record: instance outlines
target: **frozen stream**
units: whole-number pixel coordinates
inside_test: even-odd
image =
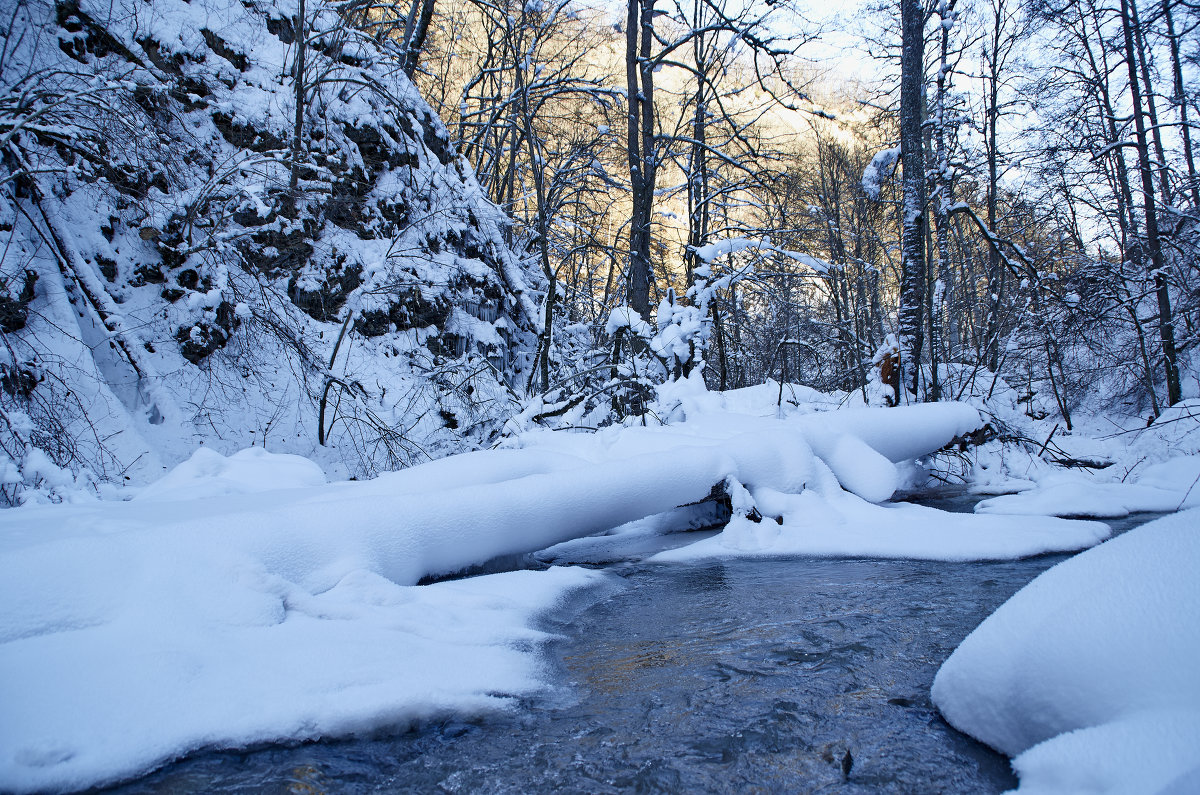
[[[616,563],[614,586],[547,618],[547,628],[564,636],[546,651],[555,690],[514,712],[473,722],[439,722],[399,736],[232,753],[212,753],[183,761],[118,790],[123,793],[254,792],[704,792],[998,792],[1016,785],[1006,759],[947,727],[929,702],[929,687],[939,666],[966,634],[1021,586],[1065,556],[1047,556],[1020,561],[964,564],[912,561],[790,559],[730,561],[687,566]],[[1114,523],[1119,530],[1147,521],[1146,515]]]

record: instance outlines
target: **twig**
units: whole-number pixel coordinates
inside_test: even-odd
[[[1056,423],[1039,450],[1036,455],[1039,457],[1044,453],[1052,438],[1059,428],[1059,424]]]

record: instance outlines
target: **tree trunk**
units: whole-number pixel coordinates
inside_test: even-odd
[[[434,10],[435,0],[420,0],[420,9],[413,8],[410,17],[408,34],[405,43],[405,51],[404,72],[408,78],[412,79],[416,72],[429,30]]]
[[[1169,168],[1161,133],[1154,96],[1154,91],[1147,60],[1146,46],[1135,3],[1131,3],[1129,9],[1135,46],[1136,60],[1140,72],[1144,94],[1145,108],[1159,173],[1159,188],[1164,206],[1170,206],[1173,202],[1168,172]]]
[[[656,172],[654,130],[653,66],[650,57],[653,40],[654,0],[628,0],[626,40],[626,65],[628,120],[627,149],[631,180],[630,264],[629,269],[628,304],[645,320],[650,320],[651,240],[651,226]]]
[[[557,275],[550,258],[549,225],[550,210],[545,185],[545,159],[542,154],[539,138],[533,124],[533,114],[524,69],[519,66],[515,70],[522,117],[522,136],[525,140],[530,161],[530,169],[535,189],[535,207],[539,258],[547,283],[542,332],[539,338],[537,357],[543,392],[550,389],[550,361],[553,342],[553,322],[557,299]],[[514,58],[514,63],[520,64],[519,58]]]
[[[1200,207],[1200,177],[1198,177],[1194,158],[1188,112],[1188,100],[1183,80],[1179,43],[1175,30],[1170,0],[1163,0],[1162,5],[1163,13],[1167,28],[1167,35],[1171,51],[1173,82],[1173,94],[1171,101],[1178,106],[1179,111],[1184,152],[1191,198],[1195,207]]]
[[[299,173],[303,147],[303,137],[305,106],[305,62],[308,36],[305,0],[298,0],[296,35],[297,52],[294,64],[294,81],[295,111],[288,202],[294,207],[298,199]]]
[[[949,272],[949,216],[948,209],[952,199],[951,171],[948,152],[946,106],[949,76],[951,68],[949,60],[949,42],[954,16],[953,10],[956,0],[950,0],[939,7],[939,11],[943,16],[940,39],[940,65],[937,76],[935,132],[935,194],[933,202],[935,221],[937,260],[936,276],[930,268],[928,293],[929,343],[931,371],[929,399],[936,401],[941,398],[939,371],[941,318],[940,304],[944,289],[944,280],[940,291],[937,282]]]
[[[903,166],[902,271],[898,324],[901,365],[901,384],[914,395],[918,394],[923,337],[924,301],[926,285],[925,239],[927,222],[924,189],[925,170],[922,132],[924,67],[924,12],[921,0],[901,0],[902,44],[900,117],[901,158]]]
[[[1182,399],[1175,343],[1172,310],[1159,233],[1153,171],[1139,79],[1133,29],[1136,11],[1133,6],[1133,0],[1121,0],[1120,6],[1125,45],[1125,59],[1128,71],[1141,178],[1146,231],[1146,240],[1159,312],[1158,322],[1168,396],[1168,405],[1174,405]]]
[[[695,104],[693,124],[693,142],[688,163],[687,194],[689,213],[689,228],[688,249],[685,255],[686,269],[686,283],[689,288],[694,284],[694,270],[701,265],[695,251],[706,243],[710,225],[710,177],[706,147],[707,125],[707,105],[704,81],[702,77],[695,93]],[[699,53],[701,37],[697,37],[697,53]]]
[[[984,58],[986,63],[985,128],[985,147],[988,170],[986,205],[988,227],[994,235],[997,231],[998,211],[998,127],[999,109],[1001,28],[1003,23],[1003,4],[997,7],[993,20],[989,53],[985,52]],[[987,367],[994,373],[998,372],[1000,364],[1000,316],[1006,284],[1006,269],[1001,267],[999,251],[993,247],[988,248],[988,260],[987,281],[989,287],[988,310],[985,338]]]

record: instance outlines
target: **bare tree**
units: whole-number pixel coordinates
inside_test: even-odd
[[[1138,24],[1135,0],[1121,0],[1120,7],[1121,24],[1125,45],[1125,61],[1127,65],[1142,188],[1142,202],[1151,272],[1159,311],[1158,324],[1169,404],[1173,405],[1182,399],[1175,343],[1174,323],[1160,236],[1151,151],[1147,133],[1148,100],[1138,67],[1139,51],[1134,45],[1135,29]],[[1163,190],[1168,191],[1162,176]]]

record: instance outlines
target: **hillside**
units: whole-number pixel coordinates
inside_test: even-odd
[[[11,502],[105,481],[138,483],[156,477],[201,444],[229,453],[252,445],[314,457],[334,476],[360,476],[478,446],[494,435],[525,379],[534,353],[538,277],[512,249],[506,217],[484,197],[468,164],[455,153],[443,125],[400,70],[387,38],[370,38],[329,6],[309,3],[300,117],[296,113],[297,10],[286,2],[119,0],[115,2],[20,3],[0,39],[1,252],[0,324],[5,342],[0,368],[5,496]]]

